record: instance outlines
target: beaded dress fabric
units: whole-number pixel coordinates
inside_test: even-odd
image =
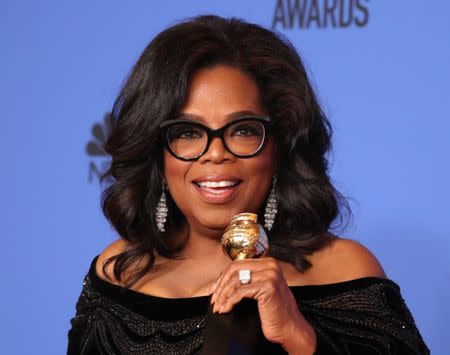
[[[146,295],[123,287],[114,285],[98,277],[94,268],[98,256],[93,260],[89,271],[84,280],[82,291],[76,306],[76,315],[71,320],[71,328],[68,333],[68,354],[197,354],[201,353],[205,328],[205,322],[209,301],[208,296],[172,299]],[[317,346],[315,354],[362,354],[367,355],[378,354],[430,354],[429,350],[424,342],[400,293],[399,285],[390,280],[372,277],[368,277],[349,281],[326,285],[291,287],[301,313],[315,329],[317,336]],[[278,354],[285,353],[280,346]]]

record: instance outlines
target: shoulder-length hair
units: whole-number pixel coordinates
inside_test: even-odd
[[[133,67],[114,103],[111,114],[112,129],[104,150],[113,157],[111,164],[101,180],[106,187],[102,194],[102,206],[104,214],[128,246],[123,252],[107,260],[103,267],[105,274],[107,264],[115,260],[113,272],[116,279],[122,282],[124,271],[137,262],[144,265],[127,276],[124,284],[130,288],[153,267],[156,254],[170,258],[177,258],[186,241],[175,241],[170,238],[174,231],[185,223],[185,219],[169,194],[168,199],[169,214],[164,233],[159,232],[156,226],[156,208],[163,187],[163,146],[159,132],[161,122],[173,118],[185,104],[192,76],[198,69],[220,65],[235,67],[252,77],[258,85],[262,101],[273,122],[273,132],[280,157],[277,161],[277,189],[278,213],[269,235],[271,256],[293,264],[301,273],[312,265],[305,257],[324,247],[334,238],[330,231],[333,221],[342,226],[344,211],[351,213],[348,203],[333,186],[327,173],[328,165],[326,154],[331,148],[332,127],[319,105],[299,55],[287,39],[271,31],[235,18],[226,19],[215,16],[200,16],[177,24],[158,34],[145,49]]]

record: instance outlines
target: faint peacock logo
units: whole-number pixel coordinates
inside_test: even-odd
[[[97,182],[108,168],[110,164],[110,159],[104,148],[108,137],[111,131],[111,115],[108,111],[104,116],[102,122],[96,123],[92,126],[92,137],[86,145],[86,153],[90,158],[88,170],[88,182],[92,183],[95,179]]]

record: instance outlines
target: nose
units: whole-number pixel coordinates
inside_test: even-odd
[[[219,137],[213,137],[210,145],[208,149],[204,154],[204,155],[199,158],[199,162],[203,163],[206,162],[221,163],[225,161],[231,161],[235,159],[235,156],[228,151]]]

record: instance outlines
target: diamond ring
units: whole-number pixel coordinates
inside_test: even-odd
[[[242,269],[244,270],[239,270],[239,278],[240,282],[242,285],[250,283],[251,277],[251,275],[250,270],[246,269]]]

